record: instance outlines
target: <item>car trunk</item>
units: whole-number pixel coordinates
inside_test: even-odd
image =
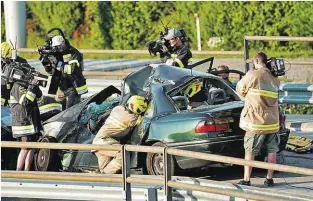
[[[162,117],[152,123],[150,128],[149,137],[151,140],[162,141],[166,143],[168,147],[197,152],[217,154],[222,155],[242,157],[244,152],[243,141],[244,131],[239,128],[239,124],[240,114],[244,105],[241,101],[236,102],[227,103],[219,105],[209,106],[205,108],[192,110],[193,111],[183,111]],[[211,164],[213,162],[183,157],[175,157],[176,160],[180,168],[185,169],[189,168],[200,167]]]
[[[216,130],[216,132],[209,133],[211,137],[219,137],[236,136],[240,136],[244,134],[243,130],[239,128],[240,115],[243,108],[243,103],[240,101],[233,101],[235,102],[231,102],[220,105],[209,106],[209,107],[198,110],[193,110],[196,112],[204,113],[208,114],[209,117],[207,122],[205,123],[210,123],[215,124]],[[222,126],[217,126],[220,125],[224,125],[224,127]]]

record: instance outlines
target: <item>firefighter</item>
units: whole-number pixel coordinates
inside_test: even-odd
[[[171,51],[164,52],[160,54],[161,60],[162,62],[167,64],[169,65],[176,66],[182,68],[186,67],[192,60],[192,54],[188,47],[184,45],[181,39],[182,35],[180,31],[174,28],[170,29],[169,28],[168,34],[163,38],[169,41],[171,47]]]
[[[131,96],[127,102],[126,106],[120,105],[113,108],[110,114],[103,125],[98,132],[93,141],[93,144],[110,145],[119,145],[121,139],[125,139],[126,136],[131,133],[132,129],[142,120],[141,115],[146,111],[147,107],[147,102],[145,98],[141,96],[135,95]],[[95,155],[96,155],[98,159],[99,169],[101,173],[112,174],[119,172],[121,170],[122,164],[121,151],[110,151],[101,150],[95,151]]]
[[[47,72],[51,75],[57,74],[55,75],[60,77],[59,87],[60,91],[58,94],[63,94],[66,99],[66,109],[80,102],[81,98],[81,95],[88,92],[86,81],[83,75],[83,58],[81,53],[77,49],[70,45],[68,41],[60,35],[57,35],[51,38],[51,45],[55,53],[53,54],[45,55],[41,61]]]
[[[12,55],[12,47],[8,42],[4,42],[2,43],[1,44],[1,68],[4,69],[12,60],[11,61]],[[10,96],[10,91],[13,84],[13,83],[8,82],[1,77],[1,105],[3,106],[7,106]],[[15,61],[18,62],[23,63],[27,63],[27,62],[24,58],[17,56]]]
[[[279,150],[278,143],[279,145],[279,139],[277,133],[279,129],[278,93],[280,82],[278,78],[273,76],[270,70],[266,67],[267,57],[265,53],[261,52],[254,57],[253,63],[255,67],[255,71],[250,71],[238,82],[236,91],[245,98],[245,105],[240,118],[240,128],[246,131],[244,139],[245,159],[250,161],[254,160],[255,156],[260,154],[261,148],[264,147],[268,154],[267,158],[269,163],[276,163],[276,154]],[[244,178],[238,183],[244,185],[251,185],[250,179],[251,175],[252,167],[248,166],[244,166]],[[265,186],[274,186],[273,175],[273,170],[268,170],[266,178],[264,182]]]
[[[15,82],[10,92],[10,105],[12,113],[12,133],[14,138],[17,138],[18,141],[27,142],[36,142],[38,138],[41,134],[42,126],[40,118],[40,114],[38,106],[37,101],[42,99],[42,93],[39,87],[39,82],[35,79],[30,82],[29,86],[25,84],[25,85],[18,82]],[[19,154],[17,161],[17,166],[16,170],[19,171],[23,170],[28,171],[30,170],[34,151],[30,149],[22,148]]]

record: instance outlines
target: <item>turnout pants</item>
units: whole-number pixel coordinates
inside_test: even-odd
[[[95,152],[96,157],[97,155],[98,161],[99,169],[101,173],[109,174],[113,174],[117,173],[121,170],[122,166],[122,155],[120,151],[113,151],[99,150]],[[107,139],[103,139],[103,143],[100,144],[102,145],[120,145],[120,143],[116,140],[112,138],[105,138]]]

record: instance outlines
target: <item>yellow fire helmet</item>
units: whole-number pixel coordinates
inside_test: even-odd
[[[1,43],[1,57],[6,58],[11,58],[12,56],[12,47],[8,42],[5,42]]]
[[[146,99],[144,97],[136,95],[134,95],[130,97],[127,102],[127,108],[135,114],[141,114],[145,112],[147,108],[148,104]]]
[[[198,80],[193,81],[190,85],[189,83],[189,85],[185,90],[184,92],[189,98],[193,96],[198,93],[201,89],[202,87],[202,83]]]

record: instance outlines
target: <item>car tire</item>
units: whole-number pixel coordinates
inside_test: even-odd
[[[148,174],[151,175],[163,175],[163,163],[164,165],[163,158],[163,153],[147,153],[146,158],[146,169]],[[178,170],[177,164],[174,158],[172,156],[171,165],[171,169],[172,175],[176,174]],[[166,147],[166,145],[165,144],[161,142],[157,142],[152,145],[153,146]]]
[[[35,171],[57,171],[61,166],[61,161],[58,155],[57,150],[47,149],[37,149],[36,151],[35,149],[34,160],[34,165]],[[55,138],[51,137],[43,137],[43,138],[38,141],[38,142],[49,143],[53,142],[57,142],[57,140]]]

